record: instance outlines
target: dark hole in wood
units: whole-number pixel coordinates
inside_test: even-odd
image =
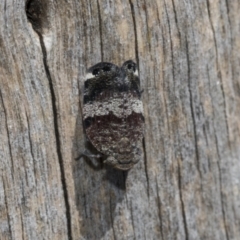
[[[45,0],[28,0],[26,4],[26,14],[29,21],[32,25],[34,30],[39,33],[42,33],[43,28],[48,28],[48,21],[47,14],[48,2]]]

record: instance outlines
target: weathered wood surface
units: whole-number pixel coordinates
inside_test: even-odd
[[[27,8],[34,25],[27,20],[24,1],[0,0],[0,177],[0,239],[188,239],[235,240],[240,239],[240,73],[240,30],[240,4],[239,0],[225,1],[221,0],[191,1],[164,0],[94,1],[75,0],[65,1],[30,0]],[[119,64],[129,59],[135,59],[139,65],[140,78],[144,92],[143,96],[146,125],[144,149],[145,157],[133,169],[126,173],[106,167],[97,170],[84,160],[78,162],[74,160],[84,148],[84,138],[81,120],[82,86],[86,68],[102,60]]]

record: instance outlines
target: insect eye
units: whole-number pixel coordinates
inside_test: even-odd
[[[98,74],[100,70],[101,69],[94,69],[92,72],[93,75],[98,75]]]
[[[132,64],[128,64],[127,67],[129,70],[133,70],[134,73],[136,69],[134,65]]]
[[[106,72],[110,71],[110,67],[109,66],[105,66],[104,68],[103,66],[103,71]]]

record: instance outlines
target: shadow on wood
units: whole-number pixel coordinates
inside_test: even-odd
[[[86,239],[97,239],[107,235],[108,231],[113,229],[113,221],[118,211],[115,210],[119,202],[120,204],[125,197],[126,183],[128,172],[114,169],[109,166],[103,164],[101,160],[97,160],[93,163],[90,159],[83,157],[74,164],[73,172],[76,198],[76,204],[81,220],[80,227],[82,236]],[[80,114],[77,119],[75,134],[74,145],[76,147],[73,151],[73,156],[77,156],[82,149],[81,143],[83,139],[80,132],[82,120]],[[87,141],[85,145],[93,151],[90,144]],[[93,231],[92,227],[97,225],[97,229]],[[107,188],[103,187],[107,185]],[[81,179],[78,177],[81,176]]]

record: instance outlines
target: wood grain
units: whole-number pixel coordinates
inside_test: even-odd
[[[238,0],[226,1],[219,0],[191,1],[142,0],[116,1],[109,0],[85,1],[81,0],[57,1],[36,0],[22,1],[5,0],[0,2],[0,189],[0,239],[180,239],[202,239],[231,240],[240,239],[240,90],[240,43],[239,20],[240,4]],[[74,161],[84,149],[86,141],[82,126],[82,88],[86,68],[101,61],[107,61],[120,65],[129,58],[138,62],[143,95],[146,131],[143,146],[145,157],[128,172],[121,172],[95,162],[84,160]]]

